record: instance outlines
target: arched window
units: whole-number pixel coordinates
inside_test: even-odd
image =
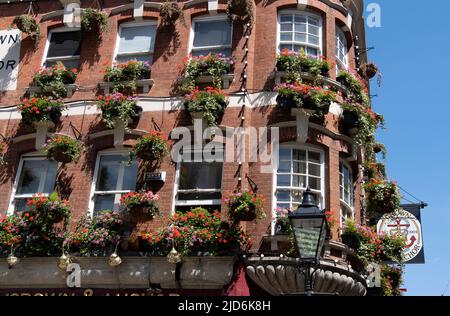
[[[308,55],[317,56],[321,55],[322,49],[322,19],[318,16],[309,13],[296,11],[281,11],[278,16],[279,27],[278,38],[278,47],[279,51],[286,49],[298,52],[302,50]]]
[[[91,191],[91,199],[89,205],[89,212],[91,216],[97,212],[103,210],[117,210],[119,206],[121,196],[126,193],[135,191],[138,171],[138,162],[134,159],[128,164],[129,155],[127,151],[108,151],[100,152],[97,157]]]
[[[232,24],[226,15],[209,15],[200,17],[194,18],[192,22],[190,51],[193,56],[207,55],[210,53],[214,54],[221,53],[229,57],[232,53]]]
[[[354,201],[353,184],[353,180],[351,168],[345,162],[341,161],[340,164],[340,202],[341,206],[340,215],[340,222],[341,228],[348,219],[354,219]]]
[[[281,145],[280,147],[277,167],[276,171],[275,188],[275,202],[276,208],[295,211],[301,203],[302,195],[303,191],[308,187],[316,194],[320,207],[324,208],[325,199],[324,170],[324,156],[323,151],[313,148],[301,146],[297,146]]]
[[[336,56],[337,64],[338,68],[343,69],[347,69],[348,67],[348,50],[347,41],[344,32],[338,27],[336,27]]]

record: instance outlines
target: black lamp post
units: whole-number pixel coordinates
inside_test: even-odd
[[[308,188],[303,194],[302,204],[300,206],[295,212],[289,214],[289,218],[294,234],[296,247],[302,265],[306,267],[306,272],[300,269],[301,273],[305,276],[305,291],[307,296],[311,296],[313,293],[313,286],[312,278],[318,267],[321,253],[326,235],[327,231],[327,224],[325,212],[318,207],[314,193]],[[315,266],[315,270],[311,273],[311,266]]]

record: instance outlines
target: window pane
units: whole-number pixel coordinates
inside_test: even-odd
[[[280,18],[280,22],[292,22],[292,15],[281,15]]]
[[[281,44],[280,47],[280,51],[285,50],[283,49],[293,50],[293,48],[291,44]]]
[[[293,150],[293,159],[296,160],[306,161],[306,152],[303,150]]]
[[[313,48],[309,47],[307,47],[306,53],[309,55],[314,56],[318,56],[319,54],[319,53],[318,49]]]
[[[284,172],[282,173],[289,172],[291,171],[291,166],[289,162],[285,162],[281,161],[280,163],[279,161],[279,165],[278,172]]]
[[[291,150],[289,149],[280,149],[279,153],[279,157],[281,161],[290,161],[291,159]]]
[[[293,176],[293,187],[305,188],[306,186],[306,176]]]
[[[309,187],[313,190],[319,190],[321,189],[320,178],[309,177],[308,181],[309,183]]]
[[[306,31],[306,24],[295,24],[295,31],[298,32],[306,33],[307,29]]]
[[[289,187],[290,185],[290,180],[291,176],[289,175],[278,175],[277,179],[277,186]]]
[[[309,175],[320,176],[321,174],[320,175],[321,170],[320,169],[320,165],[311,164],[311,162],[308,166]]]
[[[294,168],[293,172],[296,173],[306,174],[306,162],[294,162]]]
[[[280,36],[280,40],[283,41],[292,41],[292,33],[281,33]]]
[[[298,23],[306,23],[306,17],[297,15],[296,17],[295,15],[295,22]]]
[[[215,21],[199,22],[195,22],[195,28],[194,41],[193,46],[196,47],[214,46],[223,45],[231,45],[231,24],[229,20],[224,20],[222,21]]]
[[[51,33],[51,37],[50,44],[47,55],[47,58],[52,57],[72,56],[76,56],[80,55],[81,32],[79,31],[71,32],[55,32]]]
[[[314,35],[319,36],[319,27],[311,25],[309,25],[308,30],[309,30],[309,34],[310,34]]]
[[[297,203],[301,203],[302,198],[303,194],[303,192],[299,191],[293,191],[292,194],[292,201]]]
[[[119,47],[118,53],[125,53],[140,52],[153,51],[156,31],[156,25],[149,25],[147,26],[125,27],[121,28],[120,34],[120,38]]]
[[[308,153],[309,155],[309,161],[312,162],[320,163],[320,153],[314,152],[310,152]]]
[[[44,193],[50,193],[54,190],[56,177],[57,167],[57,162],[41,159],[43,160],[24,160],[21,173],[17,194],[33,194],[41,192]]]
[[[296,33],[295,36],[295,41],[298,42],[306,42],[306,34],[298,33]]]
[[[193,162],[191,163],[181,163],[180,168],[180,172],[179,189],[183,190],[196,189],[221,189],[222,179],[222,163],[216,162],[211,163],[201,162]]]
[[[311,44],[315,45],[319,45],[319,37],[311,35],[309,37],[309,41],[307,41]]]
[[[29,199],[16,199],[15,202],[15,206],[14,210],[17,211],[24,211],[27,207],[27,200]]]
[[[136,187],[136,182],[138,170],[138,164],[136,160],[134,160],[131,164],[130,166],[123,165],[124,171],[124,175],[123,184],[121,190],[135,191]]]
[[[100,159],[99,170],[98,175],[97,186],[96,191],[114,191],[118,190],[117,185],[119,171],[123,163],[121,162],[125,160],[124,156],[118,155],[103,155]]]
[[[290,200],[290,196],[289,191],[278,191],[276,197],[277,195],[277,201],[285,201],[289,202]]]
[[[94,213],[104,210],[113,210],[114,208],[115,194],[109,194],[107,195],[97,195],[95,198],[95,202]]]
[[[290,23],[282,23],[284,24],[280,24],[280,31],[284,32],[288,31],[292,31],[293,30],[292,28],[292,24]]]

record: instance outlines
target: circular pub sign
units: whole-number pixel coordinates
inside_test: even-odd
[[[388,235],[400,235],[404,238],[406,246],[403,252],[403,257],[405,262],[411,261],[414,258],[422,251],[423,243],[421,224],[418,219],[414,215],[407,211],[401,209],[392,214],[384,215],[378,223],[377,228],[378,232],[382,232]]]

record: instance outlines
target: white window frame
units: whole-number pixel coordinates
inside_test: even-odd
[[[342,228],[344,224],[343,218],[345,213],[346,215],[350,215],[351,216],[346,218],[349,218],[354,219],[355,214],[354,211],[354,181],[352,169],[350,165],[344,160],[340,160],[339,171],[339,181],[340,183],[339,187],[340,205],[340,217],[339,219],[340,223],[340,227]],[[350,176],[351,191],[350,192],[350,200],[351,204],[347,203],[348,202],[341,198],[341,189],[343,190],[345,189],[344,178],[343,174],[340,169],[341,169],[341,165],[346,168],[348,169]]]
[[[29,194],[22,194],[18,195],[16,194],[19,184],[22,172],[23,166],[25,161],[30,160],[48,160],[40,151],[35,153],[31,153],[21,156],[15,179],[13,186],[9,205],[7,215],[11,215],[14,214],[15,208],[15,200],[18,199],[28,198],[32,198],[35,194],[43,192],[43,187],[46,181],[47,174],[45,174],[44,178],[40,180],[39,189],[38,187],[38,192]],[[42,193],[43,196],[47,196],[50,194]],[[59,167],[59,163],[58,165],[57,169]],[[56,187],[56,182],[55,185]]]
[[[180,169],[181,163],[193,163],[197,161],[176,162],[175,181],[173,194],[172,213],[173,214],[177,211],[177,206],[182,206],[211,205],[221,205],[222,201],[221,199],[193,200],[178,200],[177,196],[180,191],[179,189],[180,175]],[[208,193],[213,193],[222,192],[224,176],[224,161],[215,161],[218,163],[222,163],[221,188],[219,189],[213,189],[191,190],[181,190],[181,193],[199,192]],[[186,152],[183,154],[194,154],[194,158],[196,153],[202,153],[202,149],[193,149],[186,146],[182,149]],[[223,149],[218,151],[224,156]],[[202,162],[208,163],[206,160]]]
[[[114,206],[114,210],[117,210],[120,203],[121,194],[122,195],[133,191],[128,190],[108,191],[96,191],[96,188],[101,157],[110,155],[122,155],[126,157],[130,152],[127,150],[122,150],[108,149],[110,150],[99,151],[97,154],[94,171],[93,178],[91,184],[91,191],[89,201],[88,209],[87,213],[91,218],[94,216],[95,202],[95,195],[107,195],[115,194]],[[118,185],[122,186],[125,165],[119,170],[118,177],[118,183],[116,186],[116,190]]]
[[[119,53],[119,49],[121,34],[123,28],[132,27],[157,26],[157,21],[150,21],[136,22],[132,22],[127,22],[119,24],[119,29],[116,36],[116,43],[114,53],[114,57],[111,63],[117,62],[117,57],[122,57],[140,55],[148,55],[150,58],[150,64],[154,63],[153,62],[154,49],[156,42],[157,33],[157,29],[156,29],[154,38],[149,51],[143,51],[128,53]]]
[[[216,15],[208,15],[204,16],[196,17],[192,19],[189,43],[188,54],[192,54],[193,51],[198,50],[209,50],[230,49],[231,51],[230,58],[232,54],[233,32],[233,25],[231,22],[230,39],[230,45],[222,45],[208,46],[198,47],[194,48],[195,25],[198,22],[203,22],[224,21],[228,21],[229,17],[225,14],[218,14]]]
[[[326,204],[326,192],[325,187],[326,183],[325,178],[326,177],[325,170],[325,158],[324,151],[320,147],[311,145],[303,145],[296,143],[284,143],[279,145],[279,150],[284,149],[290,149],[305,150],[308,152],[314,152],[320,154],[320,162],[321,166],[320,170],[321,174],[321,191],[310,189],[315,193],[319,203],[320,208],[324,209]],[[272,207],[275,211],[278,203],[276,195],[278,189],[283,190],[295,190],[302,191],[306,190],[302,188],[288,187],[278,187],[277,182],[278,171],[280,159],[279,158],[279,153],[273,156],[276,157],[274,165],[273,176],[273,203]],[[308,162],[306,172],[308,173]]]
[[[47,62],[61,61],[74,60],[80,60],[80,55],[68,56],[53,57],[47,58],[47,56],[50,46],[52,36],[54,33],[69,32],[74,32],[79,31],[82,29],[78,27],[59,27],[61,28],[57,28],[49,30],[43,57],[41,64],[42,67],[48,67]],[[81,46],[81,41],[80,44]]]
[[[323,49],[323,20],[321,16],[316,14],[311,13],[306,11],[298,10],[280,10],[277,15],[277,41],[275,50],[279,53],[281,44],[291,44],[310,47],[318,50],[318,57],[322,55]],[[295,14],[313,18],[319,20],[319,45],[317,46],[307,43],[292,41],[281,41],[281,15],[285,14]]]
[[[339,26],[336,26],[336,44],[340,43],[344,48],[345,46],[345,53],[344,60],[339,59],[338,55],[339,49],[338,45],[336,45],[336,65],[342,67],[342,69],[348,69],[349,65],[348,56],[349,53],[347,39],[344,32],[342,30]],[[339,36],[341,36],[345,42],[340,41]]]

